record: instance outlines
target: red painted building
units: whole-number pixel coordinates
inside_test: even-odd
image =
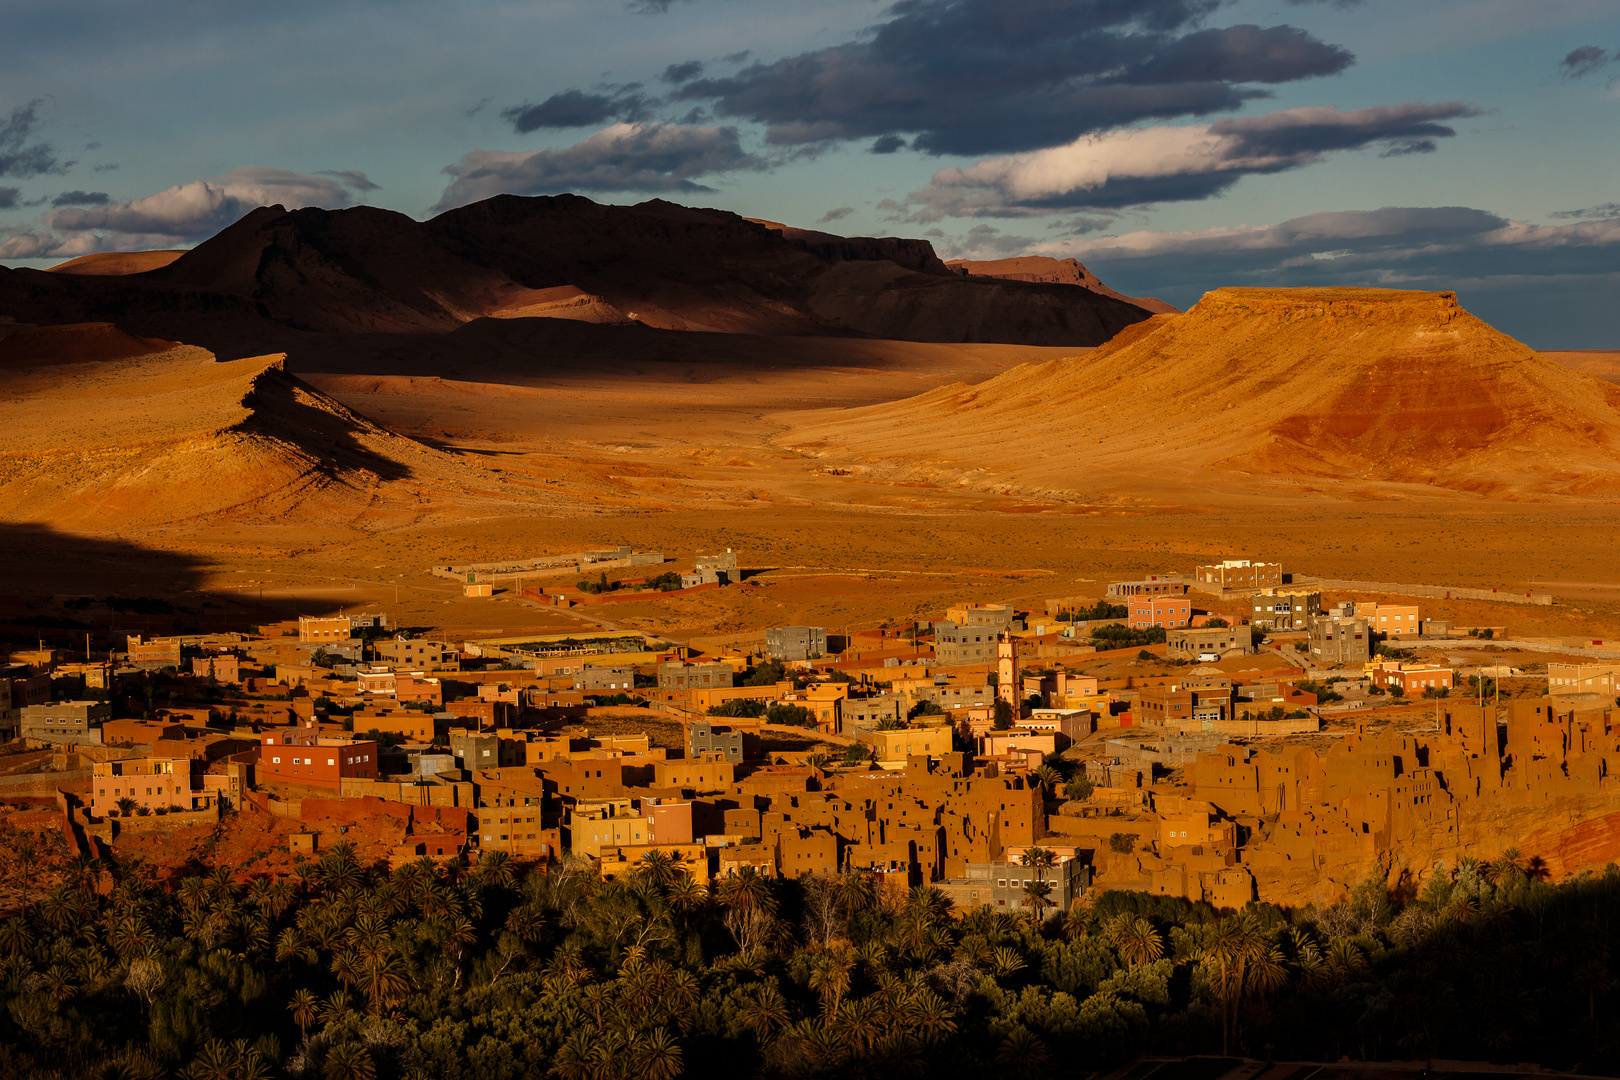
[[[1133,628],[1148,628],[1159,626],[1169,629],[1190,626],[1193,618],[1191,600],[1185,596],[1143,596],[1131,596],[1127,602],[1129,610],[1128,625]]]
[[[352,741],[320,737],[307,731],[285,729],[262,735],[256,777],[259,783],[276,783],[341,791],[341,780],[348,778],[376,779],[378,775],[378,745],[371,741]]]

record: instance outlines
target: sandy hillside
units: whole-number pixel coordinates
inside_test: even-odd
[[[142,273],[167,266],[186,252],[182,250],[150,250],[131,252],[107,252],[82,256],[50,268],[50,272],[94,276],[121,276]]]
[[[946,262],[947,267],[969,277],[1074,285],[1102,295],[1125,301],[1156,314],[1178,314],[1182,310],[1154,297],[1139,298],[1127,296],[1105,285],[1095,274],[1074,258],[1058,259],[1042,256],[1022,256],[989,261],[953,260]]]
[[[385,430],[287,374],[281,355],[261,356],[226,362],[199,348],[128,338],[133,354],[86,363],[65,363],[60,355],[72,326],[14,331],[0,341],[0,486],[0,521],[49,523],[58,527],[138,527],[188,521],[288,524],[305,521],[365,527],[405,524],[455,506],[497,503],[519,506],[535,497],[457,458]],[[107,350],[108,328],[93,325],[82,329],[87,351]],[[31,339],[44,339],[49,348],[28,348]]]
[[[1620,388],[1545,358],[1464,311],[1452,294],[1352,289],[1282,290],[1222,289],[1211,293],[1185,315],[1161,315],[1129,329],[1086,358],[1023,366],[975,387],[949,386],[887,405],[782,417],[792,428],[777,444],[832,462],[846,459],[881,473],[1053,497],[1194,499],[1222,489],[1257,496],[1287,492],[1356,498],[1455,495],[1620,497]]]

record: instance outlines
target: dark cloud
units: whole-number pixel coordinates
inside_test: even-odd
[[[337,180],[341,186],[356,192],[366,192],[380,189],[380,185],[370,181],[364,172],[356,170],[318,170],[315,175],[330,177]]]
[[[659,14],[666,13],[677,0],[630,0],[626,5],[627,9],[633,12],[643,14]]]
[[[854,207],[841,207],[827,211],[818,221],[817,224],[822,224],[839,221],[849,216],[854,213]]]
[[[93,141],[85,145],[83,149],[87,152],[101,148],[102,144],[98,141]]]
[[[38,113],[42,100],[34,100],[25,105],[12,108],[7,120],[0,124],[0,177],[9,176],[24,178],[63,171],[65,166],[59,164],[51,145],[34,137],[39,123]]]
[[[104,163],[93,166],[93,171],[98,173],[119,170],[119,163]]]
[[[907,146],[907,141],[903,138],[893,135],[884,135],[875,140],[868,149],[870,153],[881,155],[892,154]]]
[[[1330,6],[1342,9],[1347,9],[1362,6],[1366,0],[1287,0],[1288,3],[1297,6],[1306,6],[1314,4],[1319,4],[1325,6]]]
[[[474,151],[443,171],[453,178],[436,208],[441,211],[503,193],[527,195],[580,191],[691,193],[712,191],[695,178],[713,174],[765,168],[765,162],[743,151],[735,127],[698,127],[661,123],[620,123],[598,131],[574,146],[528,152]]]
[[[1326,106],[1280,110],[1254,117],[1224,118],[1211,124],[1125,129],[1083,138],[1066,146],[986,160],[967,167],[939,169],[929,187],[912,196],[913,220],[928,221],[948,216],[1015,217],[1077,209],[1106,209],[1160,202],[1200,200],[1221,194],[1244,176],[1282,172],[1314,164],[1331,152],[1382,146],[1386,153],[1415,153],[1433,149],[1435,140],[1456,134],[1443,120],[1478,115],[1478,110],[1460,102],[1430,105],[1417,103],[1344,111]]]
[[[725,55],[721,58],[724,63],[735,65],[740,64],[748,60],[752,54],[751,50],[746,49]]]
[[[0,210],[9,210],[17,207],[21,189],[13,187],[0,187]]]
[[[106,206],[110,201],[110,196],[103,192],[90,192],[78,190],[62,192],[51,200],[52,207],[77,206]]]
[[[528,133],[540,129],[555,129],[594,126],[613,120],[633,121],[643,119],[647,111],[647,100],[638,92],[639,86],[620,87],[610,94],[586,93],[575,89],[553,95],[537,105],[526,104],[503,109],[500,115],[520,133]]]
[[[1559,64],[1566,78],[1580,78],[1599,71],[1612,60],[1608,51],[1600,47],[1588,45],[1576,48],[1567,54]]]
[[[1010,152],[1067,143],[1086,133],[1134,123],[1229,110],[1269,92],[1252,84],[1276,83],[1341,72],[1354,61],[1350,53],[1288,26],[1205,28],[1202,21],[1220,6],[1220,0],[1058,0],[902,0],[888,9],[888,18],[858,40],[744,69],[730,77],[695,80],[676,92],[683,99],[712,101],[715,114],[764,123],[771,144],[795,146],[825,141],[915,134],[911,146],[929,153],[972,154]]]
[[[672,64],[667,67],[660,77],[662,81],[672,84],[684,83],[696,78],[704,72],[704,65],[701,61],[693,60],[682,63]]]
[[[467,118],[471,118],[475,116],[487,106],[493,102],[493,97],[486,96],[482,98],[468,109],[464,111],[462,115]]]
[[[1585,208],[1572,210],[1554,211],[1549,216],[1555,219],[1595,219],[1620,218],[1620,203],[1607,203]]]

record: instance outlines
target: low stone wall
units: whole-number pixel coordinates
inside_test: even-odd
[[[1439,599],[1468,599],[1541,606],[1550,606],[1554,603],[1552,594],[1538,594],[1438,586],[1408,585],[1392,583],[1319,578],[1307,578],[1295,576],[1294,587],[1309,586],[1332,590],[1424,597]]]
[[[88,768],[75,769],[40,773],[28,773],[11,776],[0,776],[0,796],[11,795],[53,795],[58,789],[67,785],[89,781],[93,775],[92,769]]]
[[[165,832],[201,824],[216,825],[221,817],[217,801],[207,809],[157,814],[111,817],[107,819],[114,824],[117,832]]]

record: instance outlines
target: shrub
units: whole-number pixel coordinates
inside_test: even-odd
[[[758,718],[766,712],[766,703],[759,699],[733,699],[720,705],[710,706],[707,711],[707,715],[719,717],[742,718]]]
[[[1108,843],[1111,850],[1117,853],[1126,854],[1132,853],[1135,849],[1138,837],[1134,833],[1116,832],[1110,835]]]
[[[1074,800],[1081,800],[1089,798],[1094,789],[1093,783],[1082,774],[1070,779],[1066,784],[1064,790],[1067,797]]]
[[[812,728],[817,726],[814,716],[808,709],[801,706],[777,702],[770,704],[764,711],[764,719],[769,723],[781,725]]]
[[[784,680],[786,676],[786,668],[780,660],[772,659],[761,663],[742,681],[742,685],[752,687],[773,685]]]
[[[1092,628],[1091,640],[1101,648],[1125,648],[1165,643],[1166,639],[1166,630],[1162,627],[1156,627],[1141,629],[1110,624]]]
[[[1228,621],[1223,617],[1216,616],[1209,619],[1204,623],[1204,627],[1215,628],[1224,628],[1230,625]]]

